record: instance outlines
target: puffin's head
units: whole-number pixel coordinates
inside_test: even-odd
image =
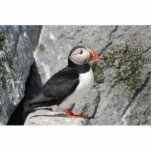
[[[100,60],[100,58],[97,53],[92,50],[88,48],[86,48],[82,46],[76,46],[78,47],[74,47],[71,51],[69,55],[69,59],[74,63],[78,65],[81,65],[89,63],[95,63],[95,62]]]

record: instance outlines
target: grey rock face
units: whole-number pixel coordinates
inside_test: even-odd
[[[101,125],[105,124],[109,125],[113,124],[134,125],[146,125],[150,124],[150,109],[151,103],[150,96],[151,98],[150,91],[151,90],[150,83],[151,72],[150,69],[150,50],[151,46],[150,41],[150,26],[118,26],[117,30],[112,34],[111,39],[112,43],[102,54],[104,61],[103,63],[97,63],[94,67],[94,71],[96,76],[96,80],[98,84],[97,88],[100,93],[101,102],[99,103],[95,117],[92,120],[92,124],[97,124]]]
[[[24,96],[25,87],[25,83],[29,74],[30,68],[34,61],[33,54],[33,52],[37,45],[39,40],[39,36],[41,31],[41,26],[0,26],[0,121],[2,124],[6,124],[12,113],[21,100]]]
[[[37,110],[37,111],[30,114],[28,116],[26,120],[24,125],[89,125],[89,120],[87,119],[80,119],[70,118],[66,117],[65,113],[59,112],[55,112],[47,110]]]
[[[151,103],[150,99],[151,97],[150,90],[151,92],[150,80],[151,76],[150,65],[151,60],[150,55],[151,46],[150,41],[151,37],[150,32],[150,26],[44,26],[40,39],[39,47],[35,53],[35,59],[39,75],[43,84],[54,74],[66,66],[69,52],[74,46],[81,45],[90,48],[100,54],[102,60],[92,66],[95,77],[95,81],[94,85],[88,94],[88,95],[78,102],[72,107],[72,111],[78,114],[88,115],[92,125],[150,125],[151,115]]]

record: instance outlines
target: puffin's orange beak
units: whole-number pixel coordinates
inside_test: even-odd
[[[88,48],[87,47],[88,52],[89,50],[90,56],[88,60],[89,63],[93,63],[92,62],[94,63],[100,60],[100,58],[98,54],[92,50]]]

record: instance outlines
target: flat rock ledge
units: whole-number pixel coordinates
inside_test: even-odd
[[[3,126],[4,124],[0,122],[0,126]]]
[[[29,114],[27,117],[26,121],[25,121],[24,125],[75,125],[73,126],[80,125],[78,126],[90,125],[90,121],[87,119],[83,119],[69,118],[64,114],[66,113],[60,112],[56,112],[48,110],[38,110],[34,112]]]

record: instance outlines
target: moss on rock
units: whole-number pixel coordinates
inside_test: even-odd
[[[103,83],[104,81],[104,75],[103,68],[104,70],[103,66],[102,66],[98,63],[96,63],[92,65],[92,69],[93,69],[95,77],[95,81],[98,83]]]
[[[106,77],[112,77],[113,81],[116,82],[122,81],[124,83],[130,88],[130,90],[134,92],[136,90],[141,87],[141,86],[143,82],[142,73],[143,67],[144,69],[144,64],[146,64],[150,62],[150,59],[148,59],[142,56],[143,51],[141,47],[133,48],[135,49],[130,48],[126,45],[127,46],[113,46],[109,48],[109,51],[102,55],[103,62],[95,63],[97,64],[93,65],[93,69],[95,76],[95,81],[98,83],[103,83]],[[106,70],[109,69],[113,69],[114,73],[113,74],[107,73],[109,72],[105,73],[103,72]]]

